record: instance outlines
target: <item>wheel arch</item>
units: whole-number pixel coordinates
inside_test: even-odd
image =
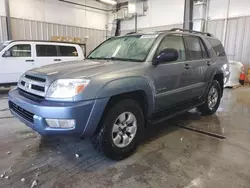
[[[224,72],[220,69],[219,69],[212,71],[212,72],[210,76],[210,79],[209,80],[205,91],[203,97],[205,97],[208,92],[210,87],[213,80],[217,80],[219,83],[221,87],[221,91],[222,93],[221,97],[223,96],[224,82]]]
[[[100,91],[97,96],[97,98],[105,98],[109,97],[110,98],[109,102],[107,106],[110,105],[110,101],[116,100],[120,98],[125,97],[129,98],[130,97],[137,100],[139,103],[142,101],[144,102],[147,108],[147,113],[145,113],[149,116],[151,115],[154,109],[154,102],[155,104],[154,97],[154,91],[153,87],[147,79],[142,77],[127,77],[129,78],[125,78],[114,80],[106,84]]]

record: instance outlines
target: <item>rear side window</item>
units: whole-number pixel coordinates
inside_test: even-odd
[[[213,39],[209,39],[209,38],[207,39],[209,43],[210,43],[217,55],[218,56],[226,56],[226,54],[223,46],[219,40]]]
[[[9,54],[8,58],[9,57],[31,57],[31,45],[25,44],[18,44],[20,45],[16,45],[12,47],[8,50]]]
[[[60,54],[59,56],[72,56],[70,57],[74,56],[78,56],[78,53],[76,48],[72,46],[59,46],[59,50]]]
[[[201,46],[199,38],[191,36],[186,36],[188,37],[184,37],[186,38],[187,48],[189,52],[190,58],[190,59],[194,60],[198,60],[203,58]]]
[[[38,57],[48,57],[57,56],[57,49],[55,45],[36,45],[37,58]]]

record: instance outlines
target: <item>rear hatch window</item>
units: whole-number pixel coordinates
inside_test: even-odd
[[[211,45],[218,56],[226,56],[226,54],[223,46],[219,40],[215,39],[207,39],[208,41]]]

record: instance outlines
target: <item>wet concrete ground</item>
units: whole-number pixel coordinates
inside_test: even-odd
[[[46,140],[43,139],[16,119],[9,113],[7,105],[7,100],[5,96],[0,96],[0,174],[5,173],[5,177],[9,175],[9,179],[0,178],[0,187],[6,188],[19,187],[29,188],[36,179],[38,181],[36,187],[51,188],[82,188],[89,187],[93,188],[106,187],[124,187],[137,188],[141,187],[145,188],[150,187],[158,188],[167,187],[188,188],[197,187],[201,188],[210,187],[214,188],[231,187],[250,187],[250,123],[249,119],[250,115],[250,88],[243,87],[233,90],[226,90],[220,107],[216,115],[208,117],[201,117],[194,111],[185,114],[167,122],[149,128],[144,141],[139,147],[134,155],[124,161],[116,162],[109,160],[94,150],[88,140],[83,140],[63,137]],[[215,133],[226,137],[226,139],[220,139],[181,128],[175,125],[194,128]],[[79,158],[75,158],[75,154],[80,154]],[[25,181],[20,181],[24,177]],[[7,154],[9,150],[11,153]]]

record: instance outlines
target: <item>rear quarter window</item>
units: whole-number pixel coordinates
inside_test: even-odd
[[[208,39],[210,38],[207,39],[210,44],[214,50],[216,52],[217,56],[226,56],[226,54],[223,46],[219,40],[215,39]]]
[[[78,53],[76,47],[72,46],[59,46],[59,50],[60,54],[59,56],[72,57],[77,57],[78,55]]]

